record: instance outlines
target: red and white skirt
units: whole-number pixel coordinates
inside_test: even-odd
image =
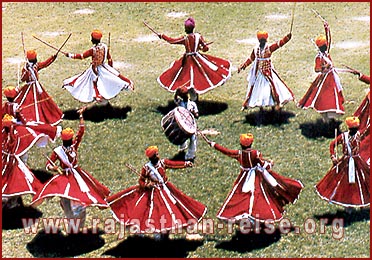
[[[159,76],[157,80],[162,87],[171,92],[175,92],[179,87],[184,86],[195,89],[198,94],[202,94],[223,84],[231,77],[231,63],[227,60],[204,54],[197,53],[194,55],[187,56],[186,54],[181,58],[173,62],[168,69]]]
[[[331,203],[347,207],[364,207],[370,205],[370,169],[364,160],[359,156],[354,156],[355,170],[349,174],[349,169],[350,157],[343,157],[338,165],[331,168],[315,187],[318,194],[321,198]]]
[[[298,198],[300,193],[303,188],[303,184],[300,181],[281,176],[273,171],[264,169],[261,167],[255,167],[249,170],[242,170],[235,182],[231,191],[217,214],[217,218],[224,221],[238,222],[243,219],[257,220],[262,222],[267,221],[277,221],[281,220],[285,211],[283,207],[289,203],[295,203]]]
[[[206,206],[181,192],[171,182],[166,182],[166,189],[162,188],[141,189],[138,185],[129,188],[109,197],[107,200],[108,201],[115,219],[123,224],[130,226],[135,225],[141,233],[158,233],[182,227],[192,226],[201,220],[207,210]]]
[[[109,189],[99,182],[88,173],[80,168],[78,167],[74,169],[77,171],[68,171],[67,173],[61,174],[56,175],[46,183],[43,188],[38,191],[35,195],[31,204],[36,206],[42,203],[45,198],[57,196],[79,202],[85,206],[109,207],[105,199],[110,193]]]

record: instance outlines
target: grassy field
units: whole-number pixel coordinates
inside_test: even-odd
[[[271,119],[259,126],[255,123],[256,109],[240,112],[240,107],[245,95],[247,70],[238,75],[237,68],[248,56],[256,43],[255,34],[257,30],[268,30],[270,43],[278,40],[289,32],[293,3],[190,3],[119,3],[18,3],[2,2],[2,86],[17,84],[17,66],[24,59],[20,32],[24,32],[26,49],[36,49],[40,61],[44,60],[55,52],[33,38],[33,34],[56,46],[60,46],[69,33],[73,33],[63,51],[80,53],[90,47],[90,32],[97,27],[104,32],[103,40],[107,43],[109,31],[111,35],[111,51],[115,67],[136,83],[135,93],[124,92],[111,101],[112,109],[94,108],[86,113],[86,133],[79,150],[79,164],[115,193],[137,183],[137,177],[124,166],[128,161],[139,170],[146,161],[144,150],[148,145],[158,145],[161,157],[173,158],[179,149],[167,140],[161,129],[160,120],[171,107],[173,95],[158,86],[156,79],[172,62],[184,53],[183,47],[170,45],[154,37],[141,22],[145,20],[158,31],[174,37],[183,34],[183,22],[189,15],[196,19],[196,29],[208,41],[213,41],[208,54],[231,60],[234,74],[226,84],[201,96],[199,106],[201,116],[198,121],[199,129],[214,128],[222,133],[211,139],[227,147],[239,149],[239,133],[252,132],[255,137],[254,147],[262,152],[265,158],[275,160],[274,170],[283,175],[301,180],[305,187],[297,203],[287,207],[286,217],[302,230],[307,219],[313,219],[317,227],[312,235],[306,232],[282,234],[277,230],[271,235],[261,233],[244,235],[222,229],[205,236],[204,242],[187,242],[181,234],[165,244],[159,243],[149,238],[118,238],[117,234],[104,234],[100,225],[100,233],[77,236],[66,236],[61,233],[47,235],[40,229],[34,234],[26,234],[19,224],[22,217],[61,217],[63,213],[56,197],[35,209],[25,208],[3,213],[2,252],[3,257],[184,257],[232,258],[331,257],[370,257],[370,221],[369,208],[346,214],[343,208],[328,204],[317,196],[313,187],[325,174],[331,165],[328,148],[333,132],[328,134],[319,123],[320,115],[312,110],[300,110],[292,103],[285,105],[279,122]],[[310,9],[315,9],[329,22],[332,34],[332,58],[337,68],[345,64],[370,75],[370,3],[313,3],[297,3],[292,38],[290,42],[273,54],[273,63],[279,74],[300,100],[316,75],[313,70],[316,49],[310,40],[324,32],[322,22]],[[208,206],[207,218],[218,222],[215,216],[238,174],[239,166],[235,161],[211,149],[200,139],[195,168],[168,171],[169,179],[180,189]],[[65,113],[64,127],[78,128],[76,109],[83,106],[61,87],[63,79],[81,72],[90,65],[90,60],[72,60],[60,55],[52,65],[40,72],[40,81]],[[343,119],[354,112],[364,97],[369,86],[357,80],[356,75],[341,73],[344,90],[346,114],[339,119],[340,130],[346,130]],[[48,176],[44,169],[45,160],[40,154],[40,149],[32,148],[28,164],[40,176]],[[336,218],[344,218],[343,238],[337,239],[331,225],[324,226],[325,232],[320,227],[322,217],[331,221]],[[88,208],[87,223],[89,229],[92,218],[111,218],[111,211]],[[48,155],[60,142],[41,150]],[[31,202],[27,196],[24,203]]]

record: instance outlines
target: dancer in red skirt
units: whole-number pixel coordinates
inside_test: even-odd
[[[79,130],[74,139],[74,131],[70,128],[64,129],[61,134],[63,145],[55,148],[46,165],[47,170],[55,171],[59,173],[47,182],[42,189],[40,189],[34,197],[32,203],[35,207],[41,204],[45,198],[57,196],[61,198],[61,205],[67,218],[80,218],[80,228],[83,227],[86,215],[86,206],[97,206],[101,208],[109,207],[104,198],[108,196],[110,192],[109,189],[100,183],[92,176],[78,165],[78,158],[77,150],[81,142],[85,130],[84,121],[82,116],[83,110],[81,110],[79,128]],[[59,160],[62,170],[54,163]]]
[[[263,107],[270,106],[274,109],[278,110],[287,103],[294,100],[294,96],[291,90],[278,75],[271,62],[271,57],[272,53],[287,43],[291,38],[292,34],[290,33],[277,42],[270,45],[267,44],[268,33],[265,31],[257,31],[257,38],[259,42],[259,46],[254,49],[251,54],[245,62],[239,66],[238,73],[243,70],[253,62],[253,64],[247,78],[248,82],[248,85],[246,97],[242,105],[242,110],[247,108],[260,107],[260,111],[263,112]]]
[[[133,225],[136,227],[138,233],[154,233],[156,234],[163,233],[167,234],[173,230],[177,232],[179,228],[183,228],[197,224],[207,212],[206,206],[181,192],[169,181],[166,175],[166,168],[178,169],[193,166],[192,162],[184,161],[174,161],[167,159],[159,159],[158,148],[155,146],[151,146],[146,149],[145,153],[150,161],[144,165],[140,173],[139,184],[119,192],[111,196],[107,199],[116,220],[123,224],[128,226]]]
[[[42,187],[42,185],[23,161],[20,157],[27,152],[30,147],[28,145],[27,149],[24,144],[22,150],[19,145],[25,142],[21,141],[22,137],[15,128],[16,127],[15,120],[11,115],[5,114],[2,120],[2,205],[11,208],[15,207],[23,203],[20,196],[29,194],[30,195],[36,194],[36,191]],[[26,134],[23,139],[29,139],[29,143],[38,140],[39,136],[35,137],[30,134]]]
[[[19,105],[19,112],[24,123],[29,122],[43,123],[52,125],[56,125],[62,121],[63,113],[42,86],[39,81],[39,71],[44,68],[48,67],[58,56],[54,55],[42,62],[37,62],[37,53],[33,50],[29,50],[27,53],[27,59],[25,67],[22,70],[22,75],[21,80],[27,83],[19,91],[19,93],[13,101]]]
[[[337,116],[344,114],[344,106],[343,108],[344,99],[342,91],[342,87],[339,76],[335,69],[330,55],[331,43],[331,38],[330,29],[328,23],[324,20],[325,35],[318,36],[315,42],[319,50],[319,51],[315,59],[315,72],[319,73],[307,92],[298,103],[298,107],[305,109],[313,108],[322,115],[325,122],[334,121]]]
[[[80,54],[67,53],[66,56],[73,59],[84,59],[92,56],[92,65],[82,73],[69,78],[63,81],[63,87],[69,91],[74,98],[84,103],[88,103],[93,101],[105,104],[107,104],[107,100],[111,99],[118,95],[123,90],[133,90],[134,88],[133,82],[122,75],[115,69],[113,67],[113,62],[107,45],[101,42],[102,32],[98,30],[94,30],[91,34],[91,41],[94,45],[92,48]]]
[[[361,135],[358,129],[360,123],[358,117],[347,117],[345,122],[349,129],[349,131],[341,134],[334,140],[330,144],[330,152],[333,165],[332,167],[315,187],[318,194],[321,198],[331,203],[337,204],[348,208],[357,207],[365,207],[370,205],[370,170],[366,162],[359,156],[359,151]],[[338,144],[342,146],[342,156],[337,158],[336,153]]]
[[[159,38],[164,40],[171,44],[179,44],[185,46],[185,54],[179,59],[173,62],[170,67],[159,76],[157,80],[162,87],[171,92],[175,92],[178,87],[185,86],[192,89],[198,94],[202,94],[223,84],[231,77],[231,63],[226,60],[205,54],[201,54],[200,51],[207,52],[209,48],[203,37],[198,33],[194,33],[195,23],[194,18],[188,18],[184,23],[186,35],[178,38],[172,38],[162,34],[158,34]]]
[[[353,115],[359,118],[360,122],[359,131],[362,135],[361,141],[360,144],[360,151],[359,153],[362,158],[366,161],[369,166],[370,164],[370,137],[369,133],[370,129],[370,92],[369,90],[367,94]],[[365,75],[355,70],[353,73],[359,76],[359,80],[360,80],[369,85],[370,83],[370,76]]]
[[[219,211],[217,216],[220,220],[238,223],[243,219],[257,220],[261,222],[268,221],[277,221],[281,220],[285,211],[283,207],[289,203],[295,203],[298,198],[300,193],[303,188],[303,184],[297,180],[282,176],[272,170],[273,161],[264,160],[260,152],[251,148],[254,138],[252,134],[240,134],[240,140],[241,150],[231,150],[211,141],[204,136],[203,139],[207,141],[210,146],[228,156],[237,160],[240,165],[240,171],[239,175],[234,183],[233,187]]]

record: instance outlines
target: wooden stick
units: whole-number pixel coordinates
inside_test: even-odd
[[[296,6],[296,2],[295,1],[294,6],[292,10],[291,24],[290,29],[290,33],[292,33],[293,26],[294,20],[294,15]]]
[[[49,47],[58,51],[66,55],[66,52],[64,52],[50,44],[42,40],[34,35],[33,36],[33,37],[43,43]],[[70,34],[68,38],[72,35]]]
[[[143,20],[143,24],[155,34],[158,36],[161,35],[156,31],[144,21]]]
[[[63,174],[63,173],[59,167],[46,155],[43,153],[41,153],[48,161],[52,166],[57,167],[57,171],[59,174]]]

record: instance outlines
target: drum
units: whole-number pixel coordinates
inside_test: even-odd
[[[191,112],[186,109],[182,107],[177,107],[171,111],[161,119],[161,125],[166,136],[170,142],[176,145],[181,145],[194,134],[196,133],[197,127],[194,117]]]

